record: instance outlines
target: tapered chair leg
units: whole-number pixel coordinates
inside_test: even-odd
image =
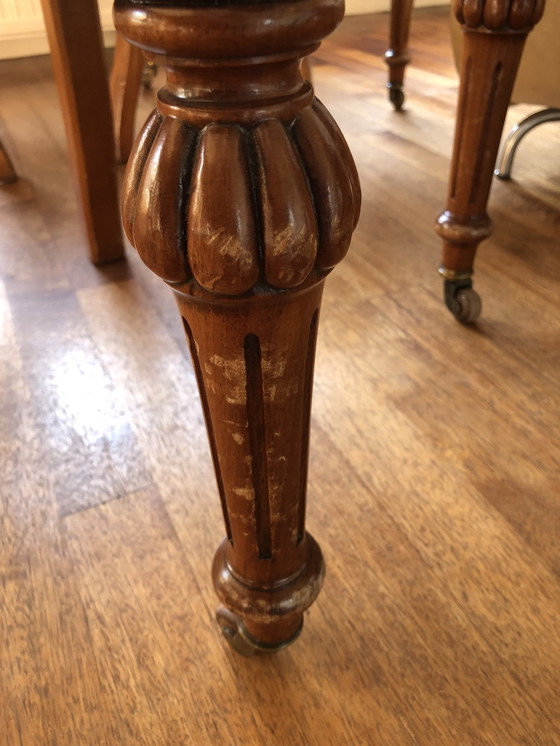
[[[331,268],[345,256],[359,212],[360,194],[354,163],[341,133],[302,75],[300,63],[343,18],[343,0],[307,0],[233,4],[227,0],[205,7],[176,1],[173,8],[144,2],[140,20],[137,2],[117,0],[114,13],[119,31],[167,71],[167,84],[159,93],[156,109],[143,129],[128,164],[123,191],[123,220],[127,234],[146,265],[170,285],[176,297],[197,376],[227,533],[216,554],[212,570],[214,586],[222,604],[217,617],[225,638],[242,654],[278,650],[296,639],[302,627],[303,614],[319,593],[325,572],[319,544],[305,531],[305,518],[310,412],[315,346],[323,283]]]
[[[390,37],[389,48],[385,54],[385,60],[389,69],[389,79],[387,83],[389,98],[397,112],[401,110],[405,100],[404,91],[404,77],[405,69],[410,60],[408,49],[408,41],[413,0],[391,0],[390,25]]]
[[[498,148],[515,77],[527,34],[542,15],[544,3],[539,0],[523,4],[513,3],[509,0],[473,5],[466,0],[455,0],[455,13],[465,32],[460,78],[460,84],[454,145],[446,208],[439,218],[435,229],[443,240],[443,256],[440,273],[444,279],[445,302],[449,310],[459,321],[467,323],[475,321],[481,310],[480,300],[472,287],[473,264],[478,244],[490,234],[491,225],[486,209]]]

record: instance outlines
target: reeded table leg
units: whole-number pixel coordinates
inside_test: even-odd
[[[408,41],[413,0],[392,0],[390,16],[390,43],[389,48],[385,54],[385,60],[389,68],[389,80],[387,84],[390,100],[397,111],[401,110],[405,99],[403,85],[405,69],[410,60],[408,49]]]
[[[157,109],[144,127],[130,160],[124,185],[123,218],[127,234],[148,267],[170,284],[176,297],[196,371],[212,452],[227,534],[214,559],[213,582],[224,607],[217,615],[221,628],[234,649],[245,654],[278,649],[293,641],[300,632],[304,612],[315,599],[323,583],[324,567],[320,549],[305,529],[305,512],[310,410],[316,336],[323,284],[328,271],[345,255],[359,214],[360,192],[355,167],[343,137],[302,76],[300,63],[343,18],[343,0],[307,0],[233,5],[225,0],[205,8],[177,1],[173,8],[122,0],[115,5],[117,29],[167,70],[167,86],[159,93]]]
[[[456,129],[446,209],[439,218],[436,230],[443,240],[443,257],[440,273],[444,277],[445,300],[449,309],[457,319],[463,322],[473,322],[480,314],[480,300],[472,287],[473,262],[478,244],[490,234],[490,221],[486,209],[497,152],[516,73],[527,34],[542,15],[545,0],[535,0],[525,3],[518,3],[513,0],[498,0],[473,4],[465,0],[455,0],[455,13],[465,32],[460,82]]]

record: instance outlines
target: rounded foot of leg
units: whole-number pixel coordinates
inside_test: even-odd
[[[480,316],[482,305],[480,297],[476,291],[472,288],[472,282],[468,280],[457,282],[446,280],[444,283],[445,302],[448,309],[459,322],[466,324],[474,323]]]
[[[388,84],[389,99],[393,106],[396,111],[401,111],[403,107],[405,99],[404,92],[402,86],[396,85]]]
[[[260,642],[251,636],[247,630],[242,620],[225,607],[221,606],[216,613],[216,619],[224,637],[232,648],[236,652],[245,657],[251,657],[256,654],[269,653],[276,652],[283,649],[294,642],[300,635],[303,624],[303,619],[295,634],[288,639],[279,643],[269,644]]]

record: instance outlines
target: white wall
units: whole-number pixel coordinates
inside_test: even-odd
[[[48,53],[49,50],[45,32],[40,0],[0,0],[0,59],[28,56]],[[390,0],[346,0],[346,12],[350,15],[365,13],[385,11],[389,9]],[[112,0],[98,0],[102,24],[107,45],[114,41],[114,33],[111,14]],[[450,0],[415,0],[415,7],[421,7],[445,4]]]
[[[40,0],[0,0],[0,59],[46,54],[49,50],[42,13]],[[112,0],[98,0],[102,25],[106,31],[105,35],[107,44],[114,40],[114,32],[112,20]],[[76,3],[83,0],[75,0]]]

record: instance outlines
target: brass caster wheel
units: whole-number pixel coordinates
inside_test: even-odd
[[[146,61],[144,65],[142,76],[142,85],[145,90],[152,90],[154,80],[157,74],[158,68],[154,62],[150,61]]]
[[[404,92],[402,86],[388,84],[389,96],[390,101],[396,111],[401,111],[405,100]]]
[[[268,645],[260,642],[252,637],[247,631],[242,620],[225,607],[221,606],[216,613],[216,619],[224,637],[233,650],[244,657],[251,657],[256,654],[269,653],[273,653],[283,649],[294,642],[299,637],[303,623],[294,635],[289,639],[280,643],[272,645]]]
[[[482,309],[482,305],[480,297],[476,291],[472,288],[472,282],[468,280],[456,282],[446,280],[444,284],[445,302],[448,309],[459,322],[466,324],[474,323],[479,317]]]

